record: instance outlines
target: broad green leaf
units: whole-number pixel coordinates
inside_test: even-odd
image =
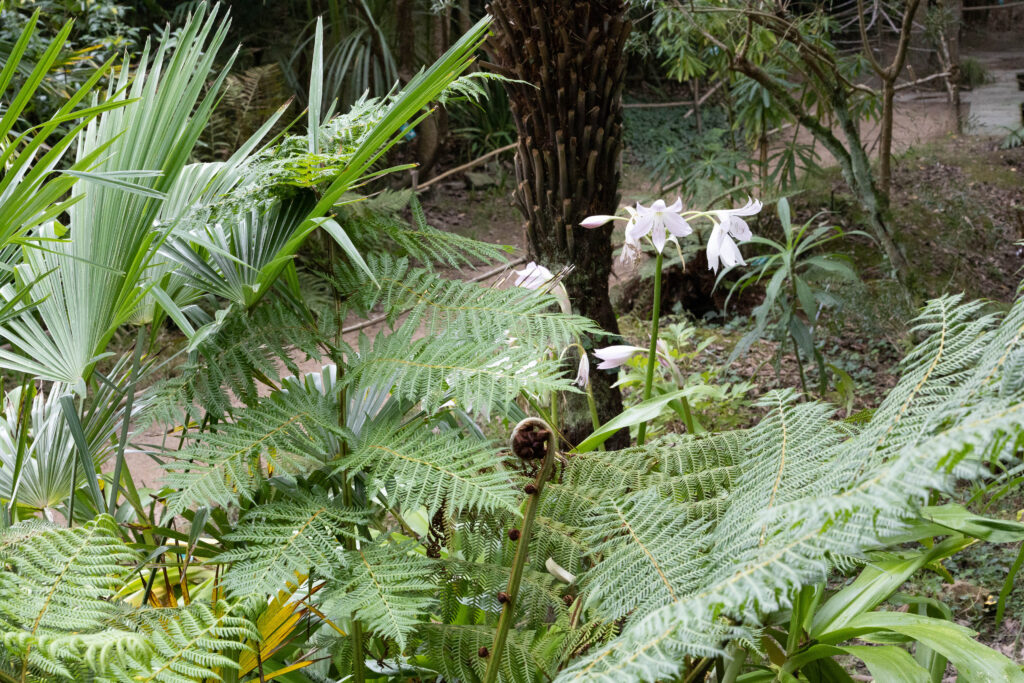
[[[930,678],[928,672],[918,664],[908,652],[899,646],[844,646],[839,649],[863,661],[876,681],[890,683],[930,683]]]
[[[808,632],[812,638],[823,639],[832,631],[844,628],[854,618],[875,608],[891,595],[920,568],[931,562],[951,556],[971,543],[960,536],[943,541],[932,548],[908,558],[881,561],[868,564],[854,582],[834,595],[817,611]]]
[[[708,393],[709,388],[702,386],[694,386],[664,395],[655,397],[627,409],[617,416],[597,429],[579,444],[572,452],[583,453],[594,450],[620,429],[628,427],[657,418],[671,402],[681,399],[685,397],[689,399]]]
[[[856,616],[848,622],[845,628],[828,634],[827,641],[841,642],[858,637],[870,638],[872,634],[895,633],[919,642],[948,658],[958,671],[965,681],[1003,682],[1010,683],[1024,682],[1024,673],[1019,666],[1007,657],[975,640],[976,632],[965,627],[943,620],[909,613],[895,612],[873,612]]]
[[[1024,540],[1024,524],[1014,521],[989,518],[975,514],[958,504],[946,504],[948,505],[924,507],[920,513],[923,519],[950,530],[969,536],[994,543],[1012,543]]]

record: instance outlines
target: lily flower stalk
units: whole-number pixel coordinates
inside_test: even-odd
[[[586,218],[580,224],[586,228],[597,228],[613,220],[626,220],[625,238],[621,258],[623,264],[634,265],[640,252],[641,239],[648,238],[656,253],[650,348],[648,354],[643,395],[645,403],[651,398],[655,364],[657,360],[659,324],[662,291],[663,250],[668,241],[674,242],[682,255],[678,239],[690,235],[693,231],[688,221],[697,218],[705,218],[711,221],[712,227],[706,248],[709,269],[717,272],[722,263],[728,268],[745,263],[736,240],[741,242],[751,239],[752,234],[748,225],[743,218],[757,214],[762,208],[762,202],[750,198],[741,208],[709,211],[683,211],[681,199],[677,199],[671,206],[659,199],[648,207],[637,202],[636,207],[624,207],[627,216],[596,215]],[[598,369],[614,369],[625,363],[639,347],[619,346],[596,351],[595,355],[603,360]],[[636,444],[643,445],[646,441],[647,421],[639,424]],[[692,414],[685,396],[682,400],[686,416]],[[687,431],[692,432],[694,427],[692,418],[687,420]]]

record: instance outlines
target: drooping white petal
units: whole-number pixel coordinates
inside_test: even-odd
[[[613,369],[619,367],[627,362],[634,354],[646,352],[644,348],[628,345],[614,345],[601,349],[596,349],[594,353],[602,362],[598,365],[598,369]]]
[[[677,200],[673,204],[667,208],[667,212],[678,214],[682,211],[682,204],[681,197],[677,196]]]
[[[755,215],[760,212],[764,205],[758,200],[748,197],[746,204],[744,206],[737,209],[729,210],[733,215],[740,216],[750,216]]]
[[[587,387],[589,383],[589,376],[590,366],[589,355],[582,352],[578,368],[578,372],[574,384],[580,388],[583,389]]]
[[[532,261],[521,270],[513,271],[517,275],[514,285],[533,290],[539,289],[546,283],[552,280],[555,276],[547,268]]]
[[[684,237],[692,233],[692,228],[684,218],[677,212],[673,213],[666,213],[664,218],[666,227],[671,234],[677,237]]]
[[[620,219],[622,218],[620,217],[609,215],[596,215],[585,218],[580,224],[581,226],[590,229],[600,227],[613,220]]]
[[[567,290],[563,284],[559,281],[550,291],[550,293],[555,296],[561,311],[567,315],[573,314],[571,304]]]
[[[723,236],[720,249],[720,257],[722,264],[728,268],[738,265],[746,265],[743,259],[738,247],[729,235],[723,232]]]
[[[710,269],[717,273],[719,266],[720,256],[723,238],[726,237],[726,232],[721,224],[716,223],[713,228],[707,244],[706,252],[708,264]]]
[[[727,230],[733,237],[742,241],[750,239],[752,234],[748,224],[743,219],[734,215],[728,217]]]

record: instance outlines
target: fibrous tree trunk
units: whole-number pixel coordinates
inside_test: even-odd
[[[612,259],[611,226],[587,230],[578,225],[588,215],[616,213],[619,202],[619,164],[622,147],[622,96],[626,62],[623,51],[630,28],[622,0],[493,0],[488,7],[495,20],[495,34],[491,49],[500,73],[525,83],[505,83],[518,133],[514,200],[525,219],[529,256],[553,271],[570,264],[576,267],[564,282],[577,312],[594,320],[608,333],[618,336],[617,322],[607,292]],[[621,398],[610,373],[594,372],[590,376],[602,423],[621,411]],[[570,395],[561,431],[573,444],[593,428],[584,398]],[[603,346],[609,339],[591,340]]]

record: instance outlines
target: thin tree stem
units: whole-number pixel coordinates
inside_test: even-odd
[[[802,390],[802,392],[805,398],[809,398],[809,395],[807,387],[804,368],[801,356],[799,346],[794,336],[790,334],[790,338],[793,346],[795,358],[797,363]]]
[[[653,385],[654,368],[656,364],[658,333],[659,329],[662,282],[662,271],[663,257],[661,251],[656,255],[654,282],[654,294],[652,310],[651,339],[646,372],[643,396],[644,401],[648,400],[651,396]],[[640,423],[638,430],[637,445],[643,445],[646,439],[647,421]]]
[[[536,418],[528,418],[517,425],[517,429],[526,428],[531,424],[547,430],[550,435],[547,441],[547,450],[541,467],[534,481],[534,490],[528,494],[523,513],[523,519],[517,543],[516,551],[504,600],[491,651],[485,654],[489,657],[483,683],[496,683],[507,638],[513,621],[517,596],[524,572],[536,514],[545,483],[550,476],[557,450],[557,439],[550,426],[543,421]]]

